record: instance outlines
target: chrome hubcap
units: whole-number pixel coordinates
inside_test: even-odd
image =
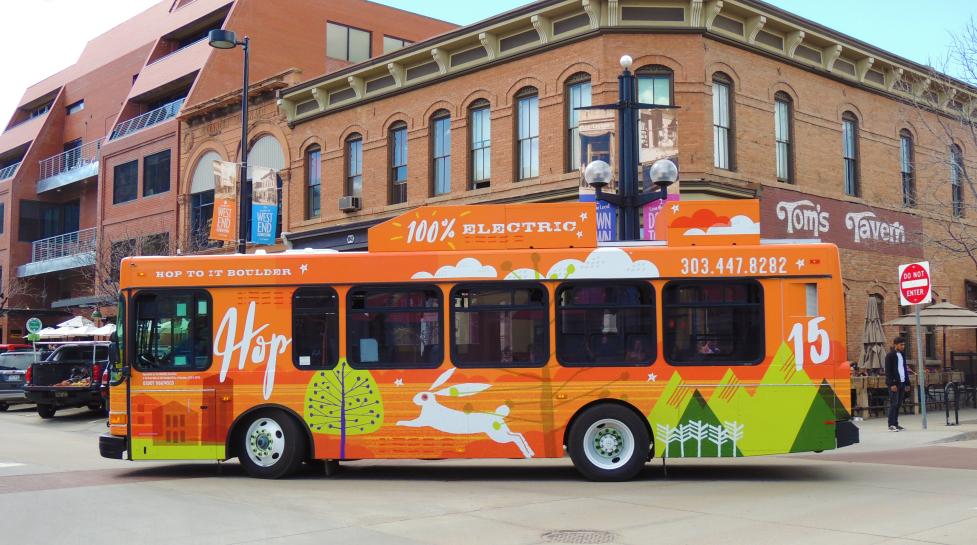
[[[589,427],[584,437],[584,448],[588,461],[601,469],[612,470],[623,466],[630,460],[634,452],[634,438],[629,428],[620,421],[613,419],[603,419],[596,422]]]
[[[260,467],[271,467],[279,461],[284,451],[284,434],[280,425],[272,419],[262,418],[252,422],[247,431],[247,453],[251,461]]]

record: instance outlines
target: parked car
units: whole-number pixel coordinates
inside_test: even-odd
[[[0,354],[0,411],[6,411],[11,405],[31,403],[26,396],[24,389],[27,371],[35,361],[35,356],[34,352],[18,351],[10,351]]]
[[[28,399],[37,404],[37,412],[41,418],[52,418],[59,409],[79,407],[86,407],[98,411],[104,411],[107,405],[102,395],[101,379],[108,362],[109,346],[108,342],[81,342],[59,346],[45,361],[35,363],[31,365],[28,383],[24,388]]]

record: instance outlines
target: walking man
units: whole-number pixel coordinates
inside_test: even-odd
[[[904,354],[905,344],[905,339],[901,337],[896,337],[893,342],[893,348],[887,355],[885,359],[886,384],[889,389],[889,395],[888,428],[890,432],[897,432],[905,429],[898,424],[898,414],[906,393],[910,392],[909,374]]]

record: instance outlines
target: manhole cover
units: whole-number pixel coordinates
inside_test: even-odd
[[[611,532],[592,530],[559,530],[545,533],[541,537],[547,542],[552,543],[575,544],[600,544],[611,543],[616,539],[616,535]]]

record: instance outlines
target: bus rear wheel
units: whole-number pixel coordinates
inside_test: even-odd
[[[278,479],[295,473],[300,467],[303,461],[304,443],[305,439],[300,428],[290,416],[280,410],[267,410],[255,413],[241,426],[237,444],[237,452],[240,462],[248,474],[253,477],[271,479]]]
[[[629,409],[618,405],[603,404],[586,409],[575,421],[570,431],[568,448],[570,456],[577,470],[586,478],[593,481],[624,481],[633,479],[641,472],[650,452],[650,439],[647,429],[639,416]]]

